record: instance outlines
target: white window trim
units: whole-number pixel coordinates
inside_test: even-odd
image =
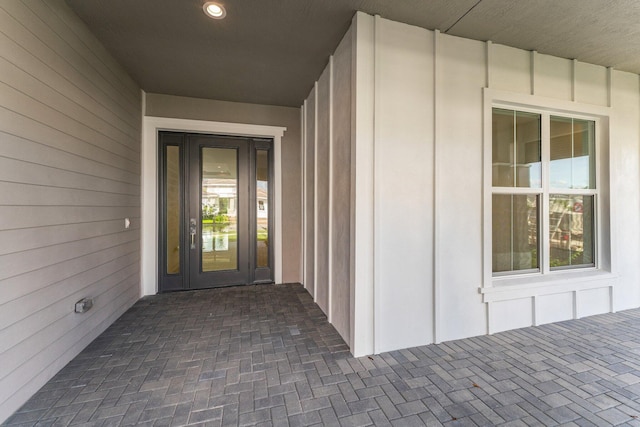
[[[479,290],[483,297],[483,302],[493,302],[516,298],[527,297],[570,291],[578,291],[603,287],[612,287],[617,277],[612,261],[611,232],[609,205],[609,120],[612,110],[607,107],[543,97],[484,88],[483,93],[483,191],[483,283]],[[588,119],[596,121],[596,186],[599,195],[596,200],[596,267],[549,271],[541,259],[540,273],[511,274],[506,276],[494,276],[492,270],[492,113],[493,107],[501,108]],[[547,239],[541,239],[540,245],[544,245]],[[521,190],[525,192],[531,192],[530,188]]]

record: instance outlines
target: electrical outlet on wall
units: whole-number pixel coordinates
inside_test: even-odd
[[[93,299],[89,298],[84,298],[75,303],[75,310],[74,308],[75,313],[83,313],[87,311],[92,308],[93,304]]]

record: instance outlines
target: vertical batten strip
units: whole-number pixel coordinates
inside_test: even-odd
[[[381,226],[379,222],[380,218],[376,213],[380,211],[380,199],[377,175],[381,169],[380,162],[381,161],[379,153],[380,135],[381,77],[380,71],[381,63],[380,41],[381,37],[381,17],[375,14],[373,27],[374,33],[374,69],[373,73],[374,83],[373,105],[374,111],[374,116],[373,123],[374,127],[373,134],[373,240],[373,258],[374,262],[373,281],[373,297],[374,311],[373,315],[374,335],[373,339],[374,351],[377,355],[380,352],[379,347],[380,339],[379,316],[381,308],[379,279],[380,275],[380,266],[382,261],[380,258],[380,252],[376,246]]]
[[[492,335],[494,333],[495,329],[493,322],[493,318],[492,316],[494,303],[490,301],[486,302],[487,308],[487,333],[488,335]]]
[[[440,293],[439,256],[438,257],[439,241],[439,216],[438,211],[439,203],[438,178],[439,174],[438,157],[439,127],[438,118],[440,91],[439,76],[439,45],[440,31],[435,29],[434,34],[433,57],[434,89],[433,104],[434,102],[433,117],[433,246],[433,306],[433,339],[434,343],[440,343],[440,307],[439,309]]]
[[[535,95],[536,93],[536,88],[535,84],[536,74],[537,51],[533,50],[530,53],[530,86],[531,84],[530,91],[531,95]]]
[[[615,294],[615,287],[611,285],[609,287],[609,294],[610,312],[612,313],[616,313],[614,300]]]
[[[612,107],[612,102],[613,94],[612,96],[613,88],[613,67],[607,67],[607,105],[608,107]]]
[[[573,319],[579,319],[580,317],[579,302],[579,293],[576,289],[574,292],[573,290]]]
[[[315,105],[314,110],[314,139],[313,143],[314,155],[314,213],[313,211],[314,223],[314,281],[313,286],[314,290],[313,294],[314,300],[317,304],[318,294],[317,290],[318,284],[318,267],[317,269],[318,261],[318,84],[317,80],[314,84],[314,101]]]
[[[333,123],[334,101],[333,91],[334,79],[334,58],[332,54],[329,59],[329,100],[328,104],[329,112],[329,116],[328,151],[329,149],[328,157],[329,161],[328,172],[329,177],[328,222],[328,252],[327,256],[328,264],[327,273],[328,279],[327,316],[329,323],[333,323],[333,285],[333,224],[334,181],[333,170]]]
[[[490,86],[490,75],[491,57],[492,43],[489,39],[485,44],[486,50],[485,48],[486,58],[485,64],[486,66],[486,87],[489,88]]]
[[[573,59],[572,62],[572,74],[571,79],[572,77],[571,88],[571,100],[575,102],[577,98],[576,96],[577,88],[577,71],[578,63],[577,59]]]
[[[307,259],[308,255],[307,250],[307,207],[307,169],[306,165],[307,157],[307,121],[306,117],[307,113],[307,102],[306,98],[301,108],[301,139],[302,143],[301,164],[301,171],[302,183],[301,187],[302,213],[302,220],[301,222],[302,230],[301,234],[302,238],[302,256],[301,258],[302,266],[301,270],[302,274],[302,282],[306,290],[309,283],[306,282],[307,274]]]
[[[538,326],[539,324],[539,320],[540,316],[539,315],[538,308],[539,304],[537,295],[533,295],[531,299],[532,309],[532,326]]]

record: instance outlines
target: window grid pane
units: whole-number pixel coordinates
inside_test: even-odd
[[[492,122],[492,154],[493,186],[506,187],[513,187],[514,183],[512,154],[514,139],[514,111],[498,109],[494,108]]]
[[[581,195],[551,194],[549,198],[549,234],[550,268],[557,269],[578,266],[593,266],[595,262],[595,247],[594,196]]]
[[[540,114],[521,112],[516,112],[516,151],[515,155],[516,159],[516,187],[541,188],[541,118]]]
[[[539,196],[535,195],[512,195],[494,194],[492,203],[493,215],[493,273],[502,272],[532,270],[538,270],[538,264]]]
[[[550,187],[557,189],[595,189],[595,125],[593,121],[553,116],[550,119]]]
[[[492,119],[492,181],[494,187],[508,187],[541,188],[541,114],[522,112],[494,108]]]

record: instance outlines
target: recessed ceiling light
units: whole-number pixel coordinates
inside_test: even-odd
[[[213,2],[207,2],[203,5],[203,9],[206,15],[214,19],[223,19],[226,15],[226,11],[223,6],[217,3]]]

